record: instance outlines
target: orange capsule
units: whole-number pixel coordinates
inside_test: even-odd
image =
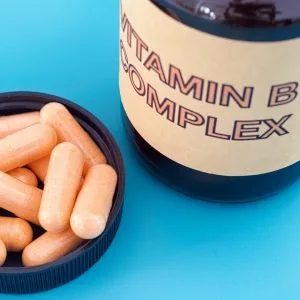
[[[21,130],[10,135],[0,140],[0,171],[6,172],[16,168],[21,167],[27,164],[32,161],[39,159],[46,156],[50,154],[57,142],[57,138],[56,134],[54,130],[51,126],[43,124],[36,124]]]
[[[87,174],[82,187],[77,198],[75,206],[72,213],[70,222],[73,232],[78,236],[84,239],[92,239],[100,236],[105,229],[112,205],[117,182],[117,175],[114,169],[108,165],[95,165],[90,168]]]
[[[6,247],[3,241],[0,238],[0,267],[3,266],[6,260],[7,256],[7,252]]]
[[[33,237],[33,232],[31,227],[28,222],[24,220],[19,218],[5,217],[0,217],[0,238],[4,243],[8,252],[17,252],[21,251],[32,241]]]
[[[47,232],[45,233],[35,240],[24,249],[22,256],[22,261],[24,266],[31,267],[41,265],[55,261],[66,255],[77,248],[83,241],[73,233],[71,229],[69,229],[61,233],[55,233]]]
[[[52,152],[50,159],[48,170],[44,185],[44,189],[39,212],[39,220],[42,227],[49,232],[64,232],[70,225],[69,221],[74,205],[81,180],[84,163],[84,158],[81,150],[75,145],[71,143],[65,142],[56,146]]]
[[[84,155],[85,161],[84,174],[86,174],[88,169],[93,165],[98,164],[102,164],[106,163],[106,159],[103,153],[89,135],[80,125],[67,109],[65,106],[59,103],[49,103],[42,108],[40,113],[41,117],[41,122],[45,124],[50,124],[56,130],[59,141],[64,141],[71,142],[79,147],[82,151]]]
[[[36,175],[36,176],[44,183],[47,172],[50,159],[50,155],[35,161],[34,161],[28,164],[28,166]]]
[[[28,112],[30,113],[25,113],[6,116],[4,116],[0,117],[0,138],[2,138],[8,135],[13,133],[30,126],[36,124],[40,122],[40,113],[38,112]]]
[[[8,174],[13,177],[19,180],[28,185],[34,186],[36,187],[38,186],[38,182],[37,178],[34,173],[30,170],[26,168],[17,168],[12,170],[7,173]]]
[[[16,215],[16,216],[29,221],[35,224],[39,225],[38,216],[39,209],[42,195],[42,191],[38,188],[28,185],[9,175],[5,173],[0,171],[0,207]]]
[[[47,174],[50,159],[50,155],[39,160],[28,164],[28,166],[36,175],[42,182],[44,182]],[[79,189],[80,189],[83,183],[83,179],[82,177],[81,182]]]

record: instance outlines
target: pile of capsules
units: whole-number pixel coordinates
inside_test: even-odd
[[[22,252],[22,262],[24,266],[29,267],[41,265],[55,261],[79,247],[83,241],[93,239],[101,235],[106,227],[117,183],[117,175],[114,169],[108,164],[105,156],[89,135],[80,125],[64,105],[54,102],[46,105],[38,112],[32,112],[0,117],[0,208],[12,213],[14,217],[0,217],[0,267],[4,264],[7,257],[7,252]],[[46,231],[34,240],[31,223],[41,227]],[[44,186],[41,190],[38,186]]]

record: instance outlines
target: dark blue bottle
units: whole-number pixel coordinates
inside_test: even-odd
[[[203,111],[203,122],[209,123],[206,128],[206,135],[218,139],[231,140],[231,143],[244,143],[250,151],[257,151],[254,142],[249,140],[256,136],[257,140],[268,143],[272,139],[273,143],[264,154],[253,160],[253,165],[262,165],[271,160],[270,148],[281,153],[280,157],[286,156],[289,163],[284,163],[281,167],[267,168],[265,172],[249,172],[241,166],[241,173],[230,172],[230,165],[225,172],[213,172],[202,171],[201,168],[188,166],[178,159],[166,154],[165,148],[156,147],[156,140],[143,132],[135,123],[135,119],[128,115],[125,101],[123,113],[126,128],[135,148],[153,174],[170,186],[190,196],[211,201],[234,202],[251,201],[274,194],[296,181],[300,175],[300,150],[300,138],[295,126],[295,120],[299,120],[299,113],[298,82],[300,78],[300,72],[299,77],[291,76],[287,73],[287,82],[274,82],[267,100],[270,114],[276,109],[282,108],[282,119],[266,115],[265,118],[250,121],[242,124],[235,121],[235,129],[234,133],[218,130],[220,123],[216,123],[213,116],[209,117]],[[300,29],[300,3],[296,0],[265,0],[261,1],[247,0],[208,0],[204,1],[194,0],[153,0],[152,3],[165,13],[166,17],[188,28],[183,30],[196,30],[211,37],[238,44],[243,43],[251,48],[253,44],[271,48],[275,44],[284,46],[299,45]],[[265,66],[278,65],[276,70],[280,73],[283,67],[287,70],[287,66],[281,66],[277,56],[276,60],[269,62],[267,56]],[[162,116],[168,117],[162,106],[162,102],[153,102],[152,109],[160,112]],[[198,126],[197,114],[190,112],[189,121]],[[250,56],[244,62],[246,70],[248,64],[256,64],[256,58]],[[287,53],[295,53],[295,65],[290,64],[289,69],[297,68],[297,52],[292,49]],[[264,66],[257,66],[258,73],[263,72],[269,73]],[[133,32],[139,33],[139,29],[132,20]],[[243,160],[247,160],[247,155],[237,157],[243,166]],[[202,95],[201,103],[213,98]],[[220,105],[226,106],[226,101],[221,97]],[[291,145],[287,144],[289,135],[293,137]],[[147,91],[147,79],[143,78],[142,84],[145,84]],[[223,85],[223,97],[226,89],[230,85]],[[166,79],[168,86],[172,85],[171,81]],[[214,152],[210,158],[213,165]],[[203,49],[198,49],[200,58]],[[148,106],[151,104],[147,95],[147,102]],[[234,98],[233,92],[233,88],[229,93]],[[161,71],[156,69],[156,73],[161,75]],[[224,155],[224,165],[226,165],[226,155]],[[122,8],[126,14],[126,5]],[[151,28],[156,25],[154,19]],[[158,34],[162,28],[156,28]],[[259,98],[252,101],[264,101]],[[260,135],[254,133],[263,130]],[[226,148],[226,141],[222,141],[224,146]],[[178,45],[182,42],[178,37]],[[252,91],[255,95],[255,86]],[[190,47],[195,47],[191,42]],[[164,67],[166,62],[161,62]],[[180,123],[180,118],[175,122]],[[131,101],[143,101],[138,99]],[[203,154],[199,151],[199,157]],[[187,92],[187,81],[185,87]],[[186,148],[194,146],[191,144]],[[227,49],[218,49],[222,51]]]

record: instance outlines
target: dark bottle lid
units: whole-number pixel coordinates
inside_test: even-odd
[[[125,183],[125,172],[122,157],[118,147],[113,137],[106,127],[92,114],[73,102],[54,96],[46,94],[27,92],[0,93],[0,115],[7,115],[38,110],[43,106],[50,102],[58,102],[65,105],[94,140],[106,155],[108,162],[116,171],[118,175],[118,183],[114,197],[113,207],[112,207],[106,228],[101,236],[93,240],[87,241],[77,249],[69,254],[54,262],[35,267],[23,267],[21,263],[21,253],[9,253],[5,265],[0,268],[0,293],[11,293],[15,294],[32,293],[48,290],[64,284],[74,279],[82,274],[98,261],[109,247],[115,236],[121,221]],[[33,226],[34,233],[35,237],[43,233],[40,228]],[[11,215],[4,210],[0,210],[0,216]]]

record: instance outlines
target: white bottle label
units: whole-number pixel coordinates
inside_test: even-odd
[[[300,39],[277,42],[249,42],[226,39],[201,32],[185,25],[168,16],[148,0],[122,0],[120,29],[120,88],[123,106],[130,121],[141,136],[153,147],[167,157],[180,164],[206,173],[229,176],[239,176],[261,174],[278,170],[298,162],[300,158],[300,101],[299,97],[300,63]]]

